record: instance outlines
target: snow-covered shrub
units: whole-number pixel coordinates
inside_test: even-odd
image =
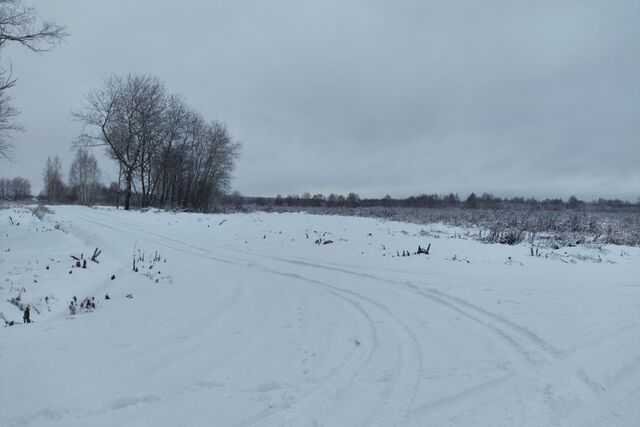
[[[483,231],[470,236],[485,242],[500,242],[508,244],[516,244],[526,239],[531,243],[562,247],[579,244],[600,243],[640,246],[640,209],[634,206],[617,208],[610,208],[588,205],[578,209],[559,208],[555,209],[539,206],[505,205],[494,209],[477,208],[473,209],[462,206],[439,208],[405,207],[388,207],[378,206],[353,208],[341,207],[303,207],[273,206],[272,210],[278,212],[294,212],[302,210],[312,214],[319,214],[383,218],[389,220],[421,224],[441,223],[454,226],[475,228]],[[259,205],[252,208],[260,209]]]
[[[44,217],[48,214],[52,214],[55,212],[54,211],[44,205],[40,204],[34,208],[30,208],[30,210],[34,216],[36,216],[39,220],[43,220]]]

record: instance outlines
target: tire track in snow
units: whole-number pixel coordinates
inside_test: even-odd
[[[604,385],[594,380],[579,363],[582,358],[583,352],[573,351],[571,355],[561,351],[529,329],[510,320],[499,314],[491,312],[462,298],[450,295],[434,288],[420,287],[409,281],[402,282],[378,277],[370,274],[352,271],[342,268],[337,268],[339,271],[402,286],[424,297],[448,307],[462,315],[475,321],[491,330],[512,346],[531,364],[536,365],[538,374],[545,373],[549,383],[555,382],[554,377],[559,377],[567,371],[573,371],[573,377],[578,379],[584,387],[594,394],[599,395],[605,391]],[[532,351],[513,336],[495,325],[492,320],[498,323],[523,337],[541,351]],[[328,267],[320,263],[306,262],[303,264],[336,271],[335,267]],[[630,325],[629,329],[634,329],[636,325]],[[488,322],[476,316],[487,318]],[[465,309],[473,311],[473,315]],[[299,262],[289,260],[289,262]],[[545,353],[546,357],[540,353]]]
[[[357,272],[342,268],[331,267],[313,262],[301,262],[308,266],[342,272],[400,286],[406,290],[447,307],[487,328],[516,350],[525,359],[532,370],[529,381],[536,384],[543,384],[548,388],[563,390],[565,386],[564,381],[560,380],[568,372],[573,372],[572,378],[577,379],[588,392],[595,396],[599,395],[605,390],[604,386],[591,378],[584,368],[580,366],[581,353],[576,354],[571,357],[567,357],[560,351],[531,330],[508,319],[496,313],[491,312],[464,299],[450,295],[436,289],[420,287],[409,281],[402,282],[379,277],[366,273]],[[301,263],[299,262],[277,257],[284,262]],[[508,329],[510,334],[501,328],[497,324]]]
[[[348,274],[381,282],[400,286],[407,290],[453,310],[459,314],[470,319],[491,331],[513,348],[531,364],[548,362],[547,357],[557,360],[561,354],[561,352],[534,332],[527,328],[510,320],[499,314],[491,312],[464,299],[450,295],[434,288],[428,288],[420,287],[409,281],[399,281],[381,277],[368,273],[356,271],[333,264],[327,265],[321,262],[305,260],[301,260],[300,257],[290,258],[274,255],[265,255],[229,248],[195,239],[186,239],[196,243],[203,244],[227,251],[281,262]],[[105,217],[126,226],[133,227],[140,226],[138,224],[117,218],[105,213],[100,213]],[[208,249],[166,237],[174,242],[214,254]],[[514,333],[533,344],[534,349],[529,345],[524,343],[513,335]],[[495,322],[508,329],[511,333],[506,332],[495,324]],[[163,236],[145,227],[148,232],[163,237]],[[468,311],[474,311],[473,315]]]
[[[241,254],[245,256],[249,255],[276,261],[348,274],[404,287],[423,296],[428,297],[424,292],[429,292],[435,301],[451,308],[457,305],[462,305],[482,316],[487,317],[504,325],[531,342],[543,352],[555,358],[559,356],[561,352],[534,332],[496,313],[491,312],[461,298],[453,296],[432,288],[425,289],[417,286],[409,281],[399,281],[385,278],[368,273],[360,272],[347,268],[330,265],[315,261],[308,261],[273,255],[266,255],[229,248],[193,239],[186,239],[198,243],[214,247],[218,249]],[[529,353],[525,357],[530,359],[530,352],[522,351],[523,344],[518,345],[513,342],[517,340],[512,337],[505,337],[506,333],[493,325],[490,329],[517,348],[520,353]],[[470,316],[467,310],[456,308],[455,311],[487,327],[487,322],[481,321],[475,316]],[[104,213],[104,216],[125,226],[136,226],[137,224],[120,219]],[[165,237],[177,243],[199,250],[211,251],[205,248],[189,244],[184,242],[185,238],[181,241]],[[147,227],[142,227],[151,233],[163,237]]]
[[[302,415],[316,413],[325,404],[336,400],[345,392],[349,385],[353,384],[361,374],[371,360],[378,346],[378,337],[374,322],[370,315],[357,302],[333,292],[328,292],[337,298],[346,302],[366,320],[367,331],[360,331],[368,336],[367,344],[363,346],[363,351],[352,351],[350,357],[353,361],[349,360],[332,369],[323,381],[315,387],[301,395],[296,397],[293,402],[289,402],[286,406],[278,408],[266,408],[239,422],[238,426],[257,426],[283,425]],[[360,355],[358,358],[353,355]]]
[[[529,365],[539,364],[545,361],[544,357],[537,355],[537,351],[529,348],[516,338],[490,322],[482,319],[459,306],[460,302],[447,295],[441,292],[435,294],[409,283],[383,278],[367,273],[358,272],[344,268],[329,266],[314,262],[294,260],[278,256],[269,256],[256,254],[215,246],[216,248],[242,254],[290,264],[343,273],[399,286],[406,291],[415,294],[446,307],[488,329],[526,360]],[[125,227],[132,227],[145,230],[145,232],[195,250],[211,254],[215,253],[204,247],[191,244],[156,232],[147,227],[131,222],[114,218],[109,215],[104,215]],[[478,312],[492,319],[497,320],[492,314],[503,320],[508,327],[516,324],[465,301],[469,309],[476,308]],[[540,345],[541,339],[532,339],[536,334],[517,324],[516,332],[525,333],[525,337],[533,340],[533,344]],[[238,259],[234,255],[231,259]],[[201,244],[207,243],[196,241]]]
[[[125,233],[136,238],[157,244],[184,254],[203,258],[244,268],[248,267],[261,269],[266,272],[283,276],[288,276],[278,271],[262,268],[256,263],[250,260],[236,259],[228,259],[205,254],[188,249],[181,248],[138,233],[138,227],[125,230],[104,224],[85,216],[79,217],[84,221],[115,231]],[[356,310],[362,313],[370,326],[370,332],[373,327],[373,338],[368,342],[377,343],[377,337],[373,320],[360,306],[356,304]],[[349,305],[354,306],[353,301],[334,292],[327,292],[331,295],[338,298]],[[167,238],[157,233],[149,231],[143,233],[152,234],[164,240],[169,240],[184,246],[190,247],[173,239]],[[336,372],[330,377],[337,377],[342,376],[342,364],[334,369]],[[371,353],[375,350],[375,346],[371,349]],[[321,386],[316,387],[318,390]],[[300,276],[296,278],[302,279]],[[368,356],[367,360],[371,359]]]
[[[230,252],[303,266],[339,272],[399,286],[406,291],[423,297],[446,307],[484,326],[497,335],[525,358],[529,365],[537,366],[544,362],[552,363],[552,369],[545,369],[547,384],[547,389],[555,382],[553,378],[555,373],[563,374],[566,369],[576,369],[571,360],[558,360],[561,355],[560,351],[529,329],[510,320],[496,313],[491,312],[464,299],[450,295],[436,289],[420,287],[410,282],[397,281],[376,276],[371,274],[355,271],[346,268],[325,265],[321,263],[287,258],[280,256],[266,255],[229,248],[199,241],[195,239],[186,239]],[[594,393],[600,393],[603,389],[585,373],[581,367],[575,372],[576,376],[588,390]],[[217,254],[206,248],[185,243],[183,238],[182,242],[163,235],[157,235],[181,245],[212,254]],[[140,228],[138,224],[129,223],[119,220],[107,215],[109,219],[127,226]],[[538,370],[534,370],[533,376],[543,374]],[[147,229],[152,234],[157,234],[152,231]],[[534,377],[534,382],[540,382]],[[506,328],[508,332],[501,328]]]
[[[554,357],[560,356],[561,352],[551,344],[544,340],[540,336],[529,329],[510,320],[499,314],[487,310],[466,300],[443,292],[434,288],[423,289],[426,291],[439,296],[447,300],[455,302],[483,315],[495,320],[500,323],[505,325],[524,336],[539,347],[545,352]],[[411,282],[406,282],[408,286],[409,286],[418,290],[421,289]]]
[[[367,424],[374,423],[381,425],[390,425],[388,418],[405,420],[415,397],[420,380],[422,365],[422,354],[418,339],[408,326],[386,306],[377,301],[358,293],[331,285],[314,279],[310,279],[297,274],[290,274],[260,266],[259,268],[273,274],[282,275],[305,281],[331,289],[335,292],[346,293],[361,300],[367,302],[383,312],[398,326],[399,335],[398,339],[403,342],[410,342],[410,350],[400,348],[401,361],[400,362],[402,373],[395,376],[402,377],[401,384],[413,384],[409,386],[403,385],[401,390],[395,390],[387,387],[381,398],[377,409],[370,416]],[[193,245],[157,232],[147,227],[142,227],[138,224],[109,217],[109,219],[129,229],[131,233],[144,228],[144,232],[155,236],[161,239],[205,253],[216,255],[216,259],[222,259],[216,254],[206,247]],[[247,266],[256,267],[260,265],[245,257],[256,257],[246,252],[241,252],[244,258],[232,257],[229,258],[240,263],[247,262]],[[512,345],[519,348],[518,343],[503,333],[499,333]],[[282,262],[281,259],[259,256],[258,257]],[[406,369],[412,372],[409,374],[405,374]],[[85,220],[92,221],[91,219],[85,217]]]
[[[340,295],[350,301],[356,306],[362,309],[363,303],[371,306],[391,319],[391,323],[396,323],[400,354],[393,380],[388,383],[374,410],[361,425],[375,425],[386,426],[406,424],[417,390],[421,376],[422,364],[422,353],[417,339],[409,327],[403,322],[386,306],[364,295],[294,273],[286,273],[261,266],[260,269],[269,273],[310,283],[323,288],[335,295]],[[315,392],[306,396],[304,401],[295,402],[295,408],[287,408],[253,425],[275,426],[286,425],[303,416],[313,413],[323,406],[325,411],[329,410],[327,404],[336,403],[340,396],[357,380],[365,366],[363,365],[358,371],[351,374],[348,380],[342,383],[337,390],[330,390],[328,396],[324,390],[317,390],[329,399],[319,399]],[[372,325],[374,321],[370,314],[363,310],[366,314]],[[372,359],[373,350],[367,359],[367,363]],[[333,389],[333,384],[328,385]],[[361,301],[356,302],[353,298]]]
[[[314,262],[293,260],[281,257],[267,257],[267,258],[287,263],[344,273],[381,282],[399,286],[407,291],[425,298],[449,308],[489,329],[513,347],[530,362],[542,362],[546,360],[544,356],[535,357],[537,353],[546,353],[554,357],[560,356],[560,351],[527,328],[497,314],[484,309],[461,298],[452,296],[436,289],[421,288],[409,281],[398,281],[377,276],[367,273],[359,272],[343,268],[329,266]],[[513,333],[522,337],[535,346],[535,350],[527,349],[527,345],[523,344],[520,340],[513,336]],[[511,330],[511,334],[506,332],[491,321],[497,322]],[[484,316],[486,320],[479,318]]]
[[[419,384],[422,365],[422,355],[418,340],[408,326],[401,321],[389,308],[374,300],[352,291],[293,273],[286,273],[263,266],[251,260],[236,257],[228,258],[213,256],[210,250],[185,243],[147,229],[143,232],[155,236],[165,242],[137,234],[141,228],[136,224],[120,224],[128,228],[124,230],[101,223],[83,215],[81,220],[116,231],[123,232],[186,254],[245,267],[255,268],[265,272],[307,282],[328,290],[331,294],[354,304],[353,299],[343,296],[345,294],[370,304],[384,313],[398,325],[400,348],[400,359],[394,381],[387,385],[376,409],[369,415],[367,425],[373,424],[382,426],[403,424],[407,421],[409,412]],[[310,407],[317,407],[323,402],[316,394],[327,395],[327,388],[335,391],[329,393],[334,401],[355,381],[371,358],[377,346],[373,346],[362,368],[349,370],[353,373],[341,385],[337,386],[328,380],[312,392],[305,395],[301,401],[296,400],[294,410],[283,409],[271,415],[262,411],[243,423],[243,425],[281,425],[309,412]],[[206,253],[210,255],[179,248],[175,244]],[[339,378],[344,376],[337,373],[330,378]],[[371,316],[367,313],[367,317],[373,326]],[[361,310],[363,304],[355,303]],[[264,421],[259,421],[261,416],[265,416]],[[166,244],[167,240],[173,244]]]
[[[531,381],[546,378],[548,386],[554,383],[566,372],[573,371],[573,377],[578,379],[586,389],[595,395],[601,395],[605,390],[605,386],[599,382],[594,380],[580,364],[582,352],[573,351],[570,357],[543,339],[539,335],[527,328],[510,320],[499,314],[491,312],[462,298],[451,295],[434,288],[420,287],[409,281],[401,282],[343,268],[324,265],[316,262],[302,261],[303,265],[351,274],[401,286],[410,291],[445,306],[491,330],[515,349],[534,367],[538,377]],[[521,340],[517,339],[516,334],[524,338],[538,349],[532,351],[530,345],[524,345]],[[297,260],[290,260],[280,257],[275,257],[284,262],[301,263]],[[506,332],[495,324],[494,321],[507,328],[511,333]],[[557,388],[563,388],[560,383]],[[469,313],[470,309],[474,314]]]
[[[425,298],[443,305],[464,316],[488,328],[524,357],[530,365],[535,364],[536,360],[531,353],[517,340],[513,338],[502,330],[471,314],[451,302],[436,295],[419,295]],[[289,264],[318,268],[345,273],[379,281],[400,285],[402,290],[415,294],[406,288],[406,283],[383,279],[372,275],[355,272],[341,268],[327,267],[319,264],[289,260],[278,257],[268,257],[241,252],[245,256],[264,258]],[[119,220],[114,220],[131,231],[143,229],[147,233],[157,237],[198,251],[202,253],[217,254],[202,246],[190,244],[163,234],[158,233],[148,227],[141,227],[137,224]],[[380,408],[377,413],[372,413],[365,424],[369,424],[384,420],[384,408],[389,408],[393,406],[390,402],[394,401],[390,397],[393,393],[386,390],[380,402]],[[264,425],[280,425],[288,419],[278,416],[272,418],[275,420],[274,424],[268,423]],[[412,403],[407,406],[403,416],[405,421],[411,407]],[[239,264],[247,262],[247,258],[239,258],[233,255],[232,260],[242,260]],[[415,336],[412,337],[416,347],[420,352],[420,347]],[[419,375],[415,375],[417,379],[414,396],[419,384]],[[301,275],[294,275],[295,279],[306,280]],[[256,266],[255,261],[248,261],[248,265]],[[320,285],[331,286],[318,281],[314,281]],[[337,291],[353,292],[338,288]],[[278,271],[270,271],[271,273],[282,274]],[[367,298],[359,294],[355,294],[362,298]],[[412,334],[409,328],[405,329]],[[386,425],[382,421],[380,425]],[[386,311],[391,313],[387,307]],[[233,250],[232,252],[240,252]]]

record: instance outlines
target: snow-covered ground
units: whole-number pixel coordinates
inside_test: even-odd
[[[371,219],[291,214],[216,215],[118,211],[111,208],[57,207],[41,221],[24,208],[0,209],[0,311],[14,326],[0,327],[0,426],[208,426],[355,425],[476,426],[640,426],[640,248],[613,246],[544,250],[532,258],[529,245],[489,245],[466,239],[467,231],[443,226],[424,226]],[[79,301],[95,296],[96,310],[69,315],[69,303],[75,295]],[[22,324],[22,311],[8,300],[20,296],[20,303],[32,305],[32,324]],[[99,248],[98,262],[77,269],[71,255],[88,258]],[[430,255],[415,255],[416,248],[430,245]],[[409,250],[411,257],[395,256]],[[137,273],[132,269],[135,254]]]

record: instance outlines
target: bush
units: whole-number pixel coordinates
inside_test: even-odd
[[[44,205],[39,204],[38,206],[34,208],[30,208],[31,211],[33,215],[37,217],[39,220],[43,220],[44,217],[48,214],[52,214],[55,212],[54,211]]]

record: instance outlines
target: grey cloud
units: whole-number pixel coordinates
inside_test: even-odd
[[[619,197],[635,200],[640,196],[640,55],[640,3],[633,1],[547,1],[525,2],[501,1],[325,1],[218,1],[123,1],[101,2],[32,0],[42,15],[68,25],[71,36],[65,44],[47,55],[35,56],[13,50],[8,51],[20,82],[14,93],[27,133],[17,136],[16,164],[2,165],[3,175],[22,174],[37,182],[47,154],[60,153],[67,166],[70,161],[69,144],[79,129],[70,119],[70,111],[79,107],[83,96],[110,73],[153,73],[207,116],[224,121],[244,146],[234,185],[245,194],[270,195],[293,192],[347,192],[353,190],[372,196],[451,191],[463,194],[473,191],[540,196]]]

